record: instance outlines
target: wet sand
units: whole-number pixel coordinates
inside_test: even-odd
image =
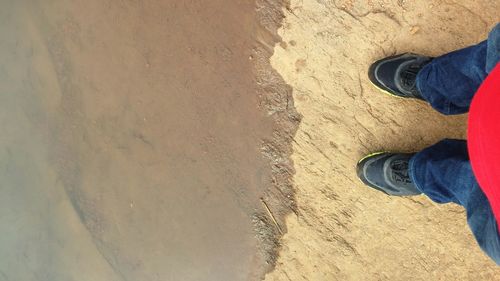
[[[272,86],[274,82],[259,81],[255,63],[270,54],[275,40],[271,32],[262,27],[253,1],[97,1],[3,1],[0,13],[2,42],[0,46],[1,149],[0,256],[0,280],[257,280],[271,267],[277,230],[260,200],[266,199],[279,222],[287,209],[273,205],[273,192],[267,192],[282,162],[271,162],[260,152],[281,153],[280,149],[264,145],[267,139],[271,144],[277,129],[277,114],[271,114],[269,102],[262,99],[263,86]]]

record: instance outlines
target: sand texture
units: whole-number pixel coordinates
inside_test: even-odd
[[[288,233],[282,238],[282,248],[275,271],[267,275],[267,280],[500,280],[500,270],[479,249],[466,225],[464,212],[459,206],[434,204],[425,197],[391,198],[366,188],[357,180],[354,167],[359,159],[369,153],[382,150],[397,151],[417,151],[444,138],[465,138],[466,116],[445,117],[434,111],[426,103],[392,98],[377,91],[367,79],[367,69],[371,62],[381,57],[404,52],[415,52],[434,56],[476,43],[484,39],[491,28],[499,19],[500,1],[355,1],[291,0],[280,34],[284,41],[275,48],[272,64],[292,87],[297,110],[303,117],[294,141],[292,158],[296,172],[294,177],[297,211],[286,218]]]

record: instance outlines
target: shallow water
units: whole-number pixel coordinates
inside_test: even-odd
[[[259,109],[250,58],[257,30],[253,1],[100,1],[2,1],[0,17],[0,125],[3,133],[0,140],[0,280],[254,280],[265,269],[253,227],[252,214],[261,207],[259,199],[269,182],[269,169],[260,152],[261,139],[271,134],[272,124]]]

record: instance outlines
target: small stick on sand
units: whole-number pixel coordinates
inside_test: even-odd
[[[281,235],[283,235],[284,234],[276,219],[275,218],[267,204],[262,197],[261,199],[260,199],[263,205],[264,206],[273,222],[276,226]]]

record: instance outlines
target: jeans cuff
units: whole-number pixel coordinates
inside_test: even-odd
[[[417,189],[423,193],[424,193],[423,189],[418,182],[416,178],[416,172],[418,161],[418,156],[417,158],[418,153],[412,157],[410,158],[408,170],[409,175],[411,180],[414,184]]]

